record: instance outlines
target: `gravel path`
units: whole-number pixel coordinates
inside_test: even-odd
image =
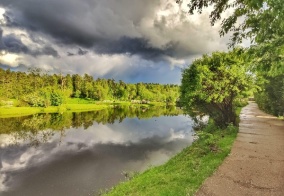
[[[254,102],[250,102],[247,106],[242,109],[240,127],[237,138],[233,145],[231,153],[225,160],[215,173],[205,181],[197,193],[196,196],[246,196],[250,195],[257,196],[284,196],[284,121],[260,111]]]

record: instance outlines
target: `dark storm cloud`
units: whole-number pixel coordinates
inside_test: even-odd
[[[8,10],[7,11],[6,9],[4,13],[0,15],[0,24],[1,26],[14,27],[18,26],[18,25],[13,19],[11,16],[14,14]],[[0,1],[0,5],[1,7],[1,3]]]
[[[67,56],[74,56],[75,54],[71,52],[67,52]]]
[[[112,0],[107,1],[106,3],[102,2],[97,3],[95,0],[85,0],[81,1],[71,0],[60,0],[62,1],[54,0],[45,1],[33,0],[4,0],[0,2],[0,6],[2,6],[9,9],[8,13],[15,16],[9,16],[15,18],[18,24],[22,25],[23,27],[38,31],[43,31],[50,34],[66,43],[76,43],[80,45],[91,47],[98,41],[105,37],[110,38],[115,38],[109,35],[115,32],[106,32],[107,27],[105,26],[111,25],[115,17],[121,17],[122,12],[120,4]],[[129,0],[129,9],[139,10],[137,6]],[[133,20],[128,22],[139,22],[140,18],[132,14],[130,14]],[[111,31],[115,31],[115,26],[120,26],[120,24],[113,25],[114,29]],[[137,5],[142,5],[141,4],[136,1]],[[114,10],[113,10],[115,6],[119,6]],[[146,9],[150,6],[145,6]],[[128,2],[125,0],[124,4]],[[140,7],[142,11],[145,10]],[[108,21],[109,18],[112,21]],[[129,29],[125,29],[126,32]],[[146,2],[151,2],[150,0]]]
[[[0,24],[3,25],[10,27],[12,27],[21,26],[13,20],[9,15],[13,15],[11,12],[7,11],[7,13],[3,14],[3,18],[5,19],[1,20],[0,19]]]
[[[3,34],[3,31],[0,27],[0,51],[3,50],[7,49],[6,48],[6,47],[3,42],[2,38]]]
[[[77,53],[79,54],[77,55],[82,55],[80,56],[87,54],[89,52],[86,50],[82,50],[84,49],[79,48]]]
[[[6,51],[13,53],[28,53],[30,52],[27,46],[24,45],[21,40],[17,38],[14,34],[11,34],[3,37],[2,35],[2,40],[4,45],[4,49],[6,49]]]
[[[36,51],[35,55],[46,55],[56,57],[60,57],[58,53],[55,49],[50,46],[45,46],[45,47],[41,49],[38,53]]]
[[[77,56],[75,55],[83,56],[87,54],[88,54],[89,51],[81,49],[80,47],[77,52],[78,53],[68,52],[67,51],[67,56]]]
[[[173,52],[173,49],[170,44],[163,49],[156,48],[149,45],[149,41],[145,39],[141,38],[135,38],[123,37],[116,41],[109,41],[103,42],[97,46],[94,47],[97,54],[128,54],[132,55],[134,54],[138,54],[144,58],[147,59],[159,59],[164,56],[167,55],[171,56]]]
[[[27,47],[18,37],[18,36],[14,34],[10,34],[5,36],[3,36],[3,29],[2,31],[0,27],[0,50],[3,50],[10,53],[17,53],[15,54],[21,53],[28,54],[35,57],[41,55],[46,55],[55,57],[59,57],[59,55],[57,51],[53,48],[50,46],[43,46],[43,47],[36,50],[32,50]]]
[[[33,0],[1,0],[0,5],[8,9],[7,16],[10,21],[14,20],[14,24],[19,25],[34,32],[43,32],[57,39],[59,43],[71,45],[77,45],[80,47],[91,49],[100,54],[122,54],[139,55],[147,59],[159,59],[165,56],[178,57],[189,55],[196,52],[189,51],[179,47],[179,43],[172,44],[170,40],[161,46],[156,46],[152,44],[149,36],[141,35],[141,23],[144,18],[151,16],[156,17],[156,9],[159,5],[160,1],[144,0],[146,1],[134,0],[125,0],[120,2],[113,0],[97,1],[99,0],[84,0],[80,1],[72,0],[51,0],[47,1]],[[160,32],[164,31],[167,23],[165,18],[159,22],[155,19],[153,28]],[[67,52],[67,56],[73,56],[77,53]],[[77,55],[84,55],[84,51],[79,51]],[[167,10],[172,7],[167,3]]]

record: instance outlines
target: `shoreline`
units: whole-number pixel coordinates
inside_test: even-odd
[[[4,106],[0,107],[0,118],[4,118],[17,117],[26,116],[35,114],[48,113],[52,113],[73,112],[81,112],[94,111],[106,109],[111,107],[128,105],[130,106],[145,107],[162,106],[166,106],[166,103],[160,102],[156,102],[145,104],[136,104],[129,102],[121,102],[117,101],[117,102],[106,103],[102,102],[92,103],[82,103],[74,104],[76,103],[68,104],[63,104],[59,106],[39,107],[22,107],[8,106],[10,107]]]
[[[4,118],[17,117],[26,116],[35,114],[48,113],[53,113],[72,112],[77,112],[92,111],[105,109],[109,107],[110,106],[105,105],[85,104],[77,104],[81,106],[79,107],[74,104],[75,107],[72,107],[73,104],[65,104],[67,105],[57,106],[50,106],[45,108],[39,107],[4,107],[0,108],[0,118]]]
[[[209,122],[203,129],[196,131],[199,138],[189,146],[184,149],[165,163],[165,164],[148,169],[141,173],[134,175],[130,180],[121,182],[108,190],[101,191],[99,194],[108,196],[117,195],[194,195],[202,185],[204,181],[212,175],[224,161],[226,157],[230,154],[233,144],[236,139],[239,128],[231,125],[226,128],[222,129],[217,128],[213,123]],[[237,115],[240,116],[241,108],[237,108]]]

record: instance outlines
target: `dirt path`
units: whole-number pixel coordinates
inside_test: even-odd
[[[255,103],[251,102],[248,106],[244,107],[241,114],[241,120],[239,133],[235,142],[234,143],[231,154],[227,157],[223,163],[211,177],[207,179],[197,193],[196,196],[246,196],[250,195],[257,196],[262,195],[269,196],[284,196],[284,121],[278,119],[259,110]]]

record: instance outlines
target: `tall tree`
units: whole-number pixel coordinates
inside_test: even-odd
[[[211,24],[214,25],[218,20],[222,19],[220,34],[222,36],[232,31],[232,34],[230,46],[234,46],[242,41],[249,38],[251,41],[251,45],[249,49],[249,54],[251,57],[251,67],[258,78],[263,78],[267,81],[263,84],[259,84],[261,88],[256,94],[257,101],[260,107],[275,115],[281,113],[279,103],[281,104],[283,99],[284,90],[281,86],[284,73],[284,5],[283,0],[201,0],[191,0],[189,4],[189,11],[192,15],[196,11],[201,13],[205,7],[213,6],[213,10],[210,15]],[[222,14],[230,9],[230,11],[226,13],[232,13],[228,17],[222,18]],[[177,2],[181,4],[182,0],[179,0]]]
[[[82,81],[82,77],[80,75],[76,74],[74,75],[72,75],[73,87],[73,96],[78,98],[79,97],[81,96]]]
[[[200,115],[205,114],[210,116],[218,126],[222,127],[227,125],[230,123],[237,124],[236,120],[235,107],[234,102],[238,96],[241,96],[242,92],[247,91],[251,84],[252,78],[247,72],[245,58],[239,58],[245,53],[240,49],[236,49],[228,53],[220,52],[216,52],[211,55],[203,55],[203,57],[194,61],[192,65],[186,69],[183,69],[181,87],[181,101],[185,107],[186,110],[192,115]]]

